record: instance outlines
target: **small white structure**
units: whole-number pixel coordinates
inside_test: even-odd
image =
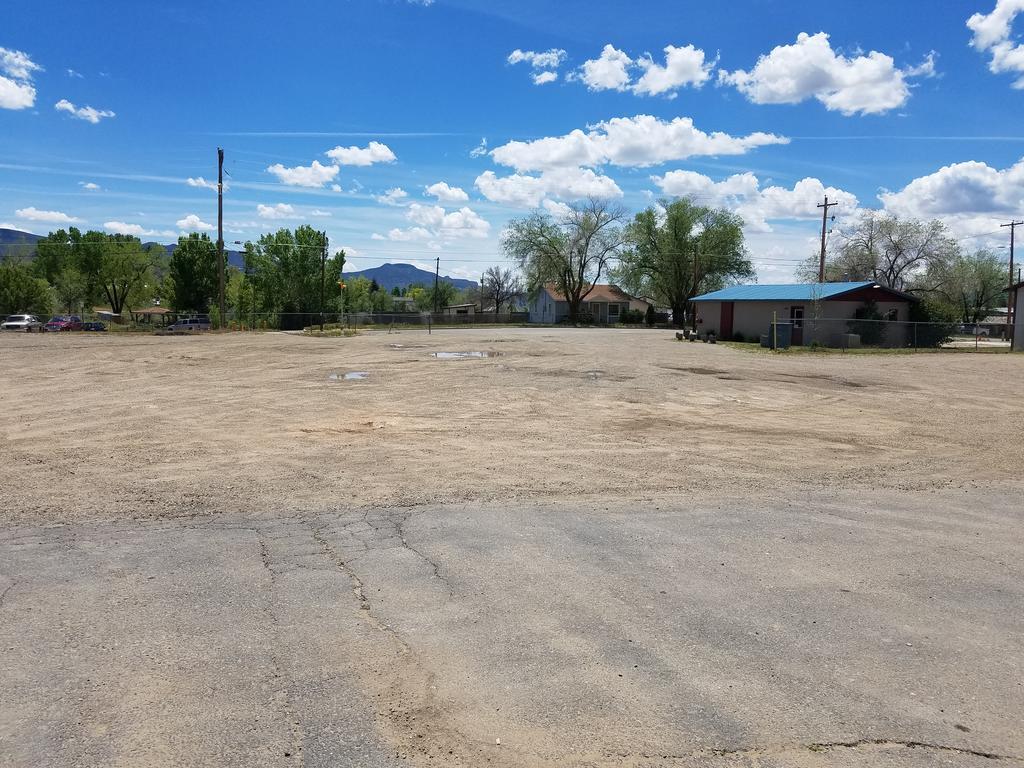
[[[581,311],[590,314],[596,324],[613,324],[619,322],[619,318],[628,310],[646,311],[650,305],[646,301],[631,296],[616,286],[607,284],[595,284],[581,303]],[[552,285],[546,285],[529,304],[529,322],[534,323],[557,323],[568,319],[569,306],[564,296]]]

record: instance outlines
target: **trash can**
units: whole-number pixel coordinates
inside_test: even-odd
[[[791,347],[793,326],[792,322],[776,322],[769,325],[768,340],[768,344],[770,348],[776,349],[787,349]]]

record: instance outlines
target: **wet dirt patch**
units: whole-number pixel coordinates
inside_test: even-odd
[[[333,372],[328,375],[328,380],[333,381],[356,381],[368,379],[370,373],[363,371],[354,371],[345,373]]]
[[[461,351],[457,352],[434,352],[430,355],[437,359],[472,359],[498,357],[500,353],[492,351]]]
[[[728,375],[727,371],[717,369],[702,367],[659,366],[664,369],[701,375],[717,376]]]

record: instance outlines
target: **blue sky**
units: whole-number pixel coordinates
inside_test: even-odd
[[[553,212],[582,194],[608,195],[632,211],[680,193],[737,210],[746,219],[748,244],[762,283],[789,280],[793,266],[815,250],[821,194],[840,200],[838,225],[865,208],[885,208],[901,215],[943,219],[967,249],[1005,244],[998,224],[1024,214],[1023,46],[1024,0],[896,0],[830,4],[753,0],[730,5],[689,2],[533,2],[526,0],[339,0],[296,3],[105,2],[101,5],[38,0],[5,9],[0,44],[0,225],[41,233],[66,225],[130,232],[164,242],[216,223],[216,195],[202,183],[216,178],[216,147],[225,147],[229,188],[225,197],[226,241],[245,240],[281,226],[311,223],[348,251],[350,270],[396,260],[430,266],[439,255],[444,273],[473,277],[502,258],[499,235],[508,219],[539,207]]]

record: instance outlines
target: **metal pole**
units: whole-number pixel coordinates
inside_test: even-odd
[[[221,329],[225,328],[226,315],[225,292],[225,260],[223,230],[223,169],[224,151],[221,147],[217,149],[218,160],[218,237],[217,241],[218,257],[218,286],[220,325]]]
[[[1009,270],[1009,279],[1007,293],[1007,305],[1006,338],[1012,343],[1014,326],[1013,323],[1014,307],[1012,306],[1014,298],[1014,256],[1015,230],[1016,226],[1024,225],[1022,221],[1011,220],[1011,222],[1000,226],[1010,228],[1010,247]]]
[[[319,309],[320,313],[320,330],[322,334],[324,330],[324,308],[325,280],[325,268],[327,253],[327,239],[326,232],[322,232],[323,242],[321,260],[321,276],[320,305]]]

